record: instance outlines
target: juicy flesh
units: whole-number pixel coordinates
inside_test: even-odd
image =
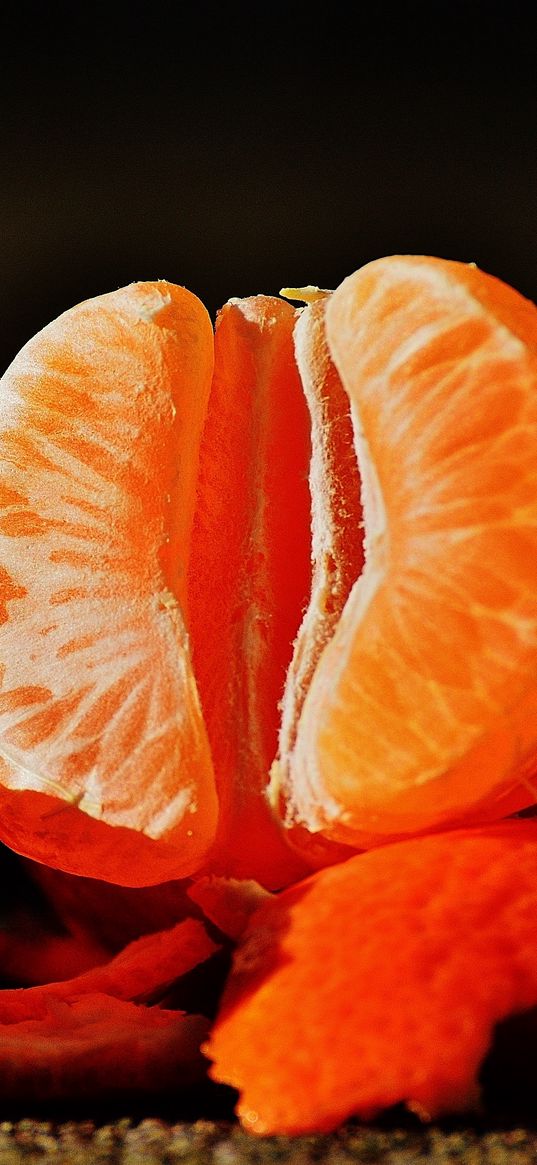
[[[354,847],[464,819],[501,816],[536,800],[533,773],[537,766],[537,605],[535,600],[537,437],[537,311],[517,294],[471,268],[437,261],[394,258],[371,264],[342,284],[327,306],[328,345],[350,399],[364,510],[366,563],[316,667],[301,709],[296,737],[286,761],[286,820]]]
[[[191,293],[167,284],[136,285],[81,305],[64,315],[26,346],[2,379],[2,416],[0,434],[0,538],[2,590],[0,724],[0,836],[21,853],[77,873],[142,884],[188,874],[198,867],[217,827],[211,760],[190,660],[185,620],[186,584],[200,440],[212,372],[212,331],[206,311]]]

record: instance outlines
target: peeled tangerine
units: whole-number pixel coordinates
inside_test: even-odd
[[[301,310],[266,295],[229,301],[218,316],[215,338],[205,308],[189,291],[164,282],[140,283],[77,306],[28,343],[2,379],[0,402],[0,839],[26,859],[73,937],[67,946],[76,977],[48,988],[0,993],[2,1095],[50,1096],[103,1091],[107,1077],[119,1088],[177,1084],[200,1067],[199,1045],[208,1021],[157,1007],[174,979],[209,957],[214,948],[199,922],[183,917],[200,909],[232,940],[245,933],[209,1049],[215,1077],[241,1089],[241,1119],[257,1132],[329,1129],[349,1114],[367,1116],[402,1099],[424,1116],[473,1104],[477,1072],[497,1019],[536,1005],[537,823],[486,824],[537,801],[537,310],[515,292],[469,265],[398,256],[372,263]],[[129,937],[167,927],[109,958]],[[97,880],[124,886],[101,897]],[[311,866],[330,867],[300,882]],[[187,898],[186,878],[199,879]]]
[[[473,820],[501,817],[533,801],[537,746],[536,429],[537,310],[513,291],[472,267],[431,259],[392,257],[369,265],[301,311],[271,296],[228,301],[218,318],[215,338],[204,306],[185,289],[164,282],[137,284],[79,305],[54,322],[24,348],[3,378],[0,411],[0,838],[20,854],[70,873],[139,887],[206,873],[257,880],[270,889],[287,885],[309,869],[379,842]]]

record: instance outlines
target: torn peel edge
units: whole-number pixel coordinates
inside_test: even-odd
[[[434,1118],[474,1102],[477,1073],[489,1045],[493,1024],[505,1016],[535,1005],[537,986],[532,948],[531,902],[537,891],[536,823],[505,822],[378,849],[334,869],[321,872],[264,904],[253,917],[237,953],[219,1015],[205,1050],[212,1062],[212,1078],[240,1090],[238,1117],[257,1133],[292,1134],[327,1130],[356,1115],[365,1120],[396,1103],[417,1103]],[[379,1021],[392,994],[399,997],[388,1026]],[[404,1046],[393,1074],[389,1048],[400,1048]],[[304,1073],[303,1066],[321,1063],[328,1071]],[[460,1005],[460,1022],[453,1024],[452,1009]],[[436,976],[439,952],[446,975]],[[476,958],[482,965],[483,975],[475,977]],[[448,925],[456,919],[456,943]],[[460,1056],[461,1032],[466,1044],[464,1056]],[[256,1050],[264,1049],[256,1070]],[[427,997],[427,1008],[416,1006]],[[444,1059],[444,1039],[450,1051]],[[497,940],[505,932],[505,945]]]
[[[201,1043],[206,1039],[211,1025],[205,1017],[157,1007],[149,1007],[96,992],[65,1001],[48,1000],[40,1017],[0,1025],[0,1085],[4,1101],[44,1103],[66,1101],[79,1103],[81,1099],[107,1102],[116,1097],[171,1093],[206,1080],[206,1061],[201,1051]]]
[[[143,936],[127,944],[121,951],[102,962],[68,979],[20,988],[6,988],[0,992],[0,1024],[40,1018],[50,999],[65,1003],[89,994],[97,993],[131,1002],[143,1004],[156,997],[162,997],[176,982],[217,953],[219,947],[209,936],[203,924],[193,919],[187,919],[167,929]]]
[[[202,911],[205,917],[224,934],[233,940],[238,940],[244,931],[252,915],[264,901],[272,896],[271,892],[263,888],[259,883],[252,879],[243,880],[214,875],[198,878],[188,890],[188,896]]]

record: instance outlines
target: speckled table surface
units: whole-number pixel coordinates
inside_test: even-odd
[[[192,1165],[309,1165],[315,1163],[330,1165],[358,1162],[368,1165],[414,1165],[427,1161],[444,1165],[505,1165],[534,1165],[537,1160],[537,1131],[515,1125],[491,1130],[461,1127],[448,1129],[437,1126],[416,1128],[346,1125],[335,1134],[292,1138],[274,1137],[261,1140],[251,1137],[229,1122],[198,1121],[191,1123],[173,1123],[167,1120],[146,1117],[139,1122],[127,1118],[97,1125],[92,1120],[56,1123],[29,1119],[0,1123],[0,1165],[83,1165],[97,1162],[105,1165]]]

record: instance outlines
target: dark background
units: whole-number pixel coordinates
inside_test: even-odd
[[[537,299],[537,67],[534,3],[496,4],[469,0],[360,4],[324,3],[320,9],[288,3],[185,4],[154,0],[129,4],[23,3],[14,8],[0,1],[0,321],[1,367],[36,330],[73,303],[136,279],[164,278],[189,286],[213,311],[228,298],[309,282],[330,287],[368,260],[393,252],[429,253],[475,262]]]

